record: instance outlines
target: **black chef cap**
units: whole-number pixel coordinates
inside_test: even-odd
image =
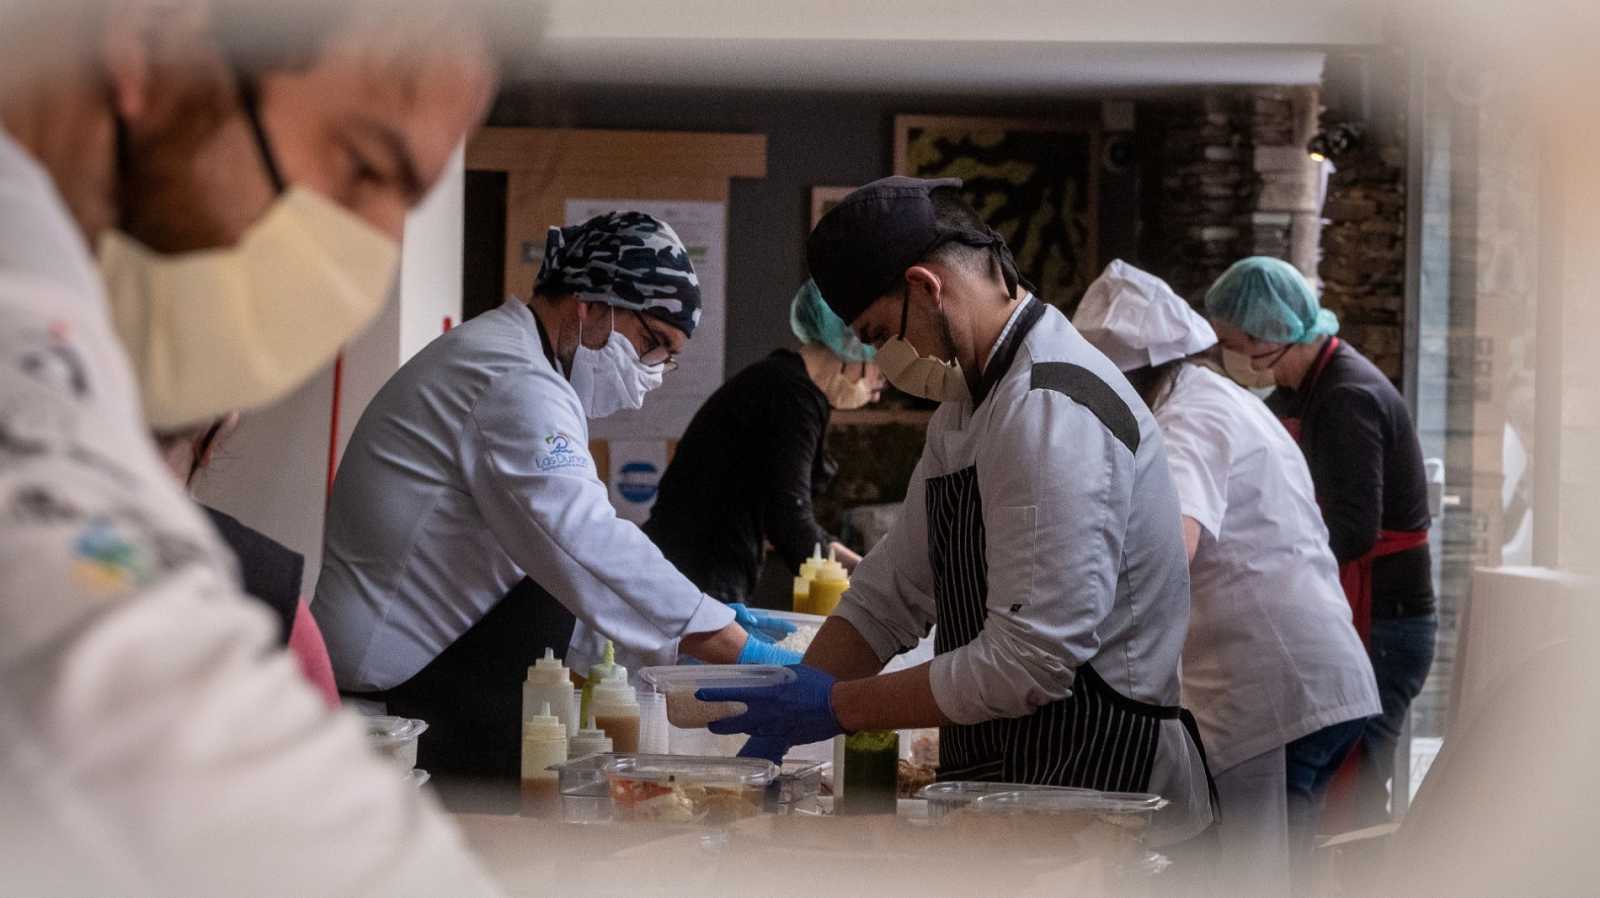
[[[1018,281],[1015,264],[1002,238],[990,228],[951,227],[938,222],[933,193],[940,190],[954,190],[962,186],[960,178],[926,179],[894,176],[880,179],[855,190],[823,216],[807,240],[807,260],[813,280],[831,309],[848,324],[855,321],[874,301],[890,291],[904,272],[943,244],[954,242],[976,247],[992,247],[996,251],[1008,289],[1014,290]]]

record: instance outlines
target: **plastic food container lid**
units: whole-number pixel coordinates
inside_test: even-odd
[[[778,766],[761,759],[632,754],[614,754],[604,763],[603,770],[610,777],[619,777],[648,782],[662,783],[674,781],[714,785],[764,788],[778,776]]]
[[[370,716],[365,718],[369,743],[377,747],[385,747],[397,745],[415,740],[428,729],[428,724],[422,720],[390,716]]]
[[[786,667],[767,665],[686,665],[653,667],[642,670],[639,675],[643,682],[660,692],[668,692],[685,689],[716,688],[750,688],[774,686],[794,681],[797,675]]]
[[[1087,813],[1101,815],[1149,816],[1170,804],[1159,796],[1146,793],[1112,793],[1087,790],[1035,790],[1014,791],[982,796],[968,806],[973,813],[1005,814],[1026,813],[1067,815]]]
[[[1093,795],[1102,794],[1093,791],[1063,787],[980,781],[949,781],[930,784],[919,791],[915,797],[929,801],[951,804],[967,804],[985,796],[1032,791],[1065,792]]]

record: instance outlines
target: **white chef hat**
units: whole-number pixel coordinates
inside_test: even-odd
[[[1116,259],[1089,287],[1072,321],[1083,336],[1123,371],[1164,364],[1206,350],[1217,343],[1216,334],[1207,321],[1161,279]]]

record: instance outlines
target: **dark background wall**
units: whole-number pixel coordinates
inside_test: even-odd
[[[716,131],[766,134],[768,141],[768,175],[765,179],[733,181],[729,208],[727,373],[755,362],[773,348],[791,343],[786,305],[805,276],[803,245],[809,226],[811,187],[823,185],[857,185],[892,173],[893,118],[898,114],[939,114],[1100,119],[1099,102],[960,97],[906,97],[869,93],[851,94],[724,90],[702,91],[623,88],[512,89],[503,92],[490,116],[490,125],[641,130]],[[507,290],[524,294],[530,285],[500,285],[504,207],[495,208],[496,186],[475,175],[467,196],[467,312],[498,302]],[[1137,263],[1140,209],[1138,165],[1130,165],[1121,175],[1102,169],[1100,188],[1100,264],[1118,256]]]

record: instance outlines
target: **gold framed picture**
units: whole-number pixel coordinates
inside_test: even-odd
[[[954,116],[895,116],[894,172],[922,178],[961,177],[964,196],[1009,244],[1022,274],[1035,284],[1042,298],[1064,308],[1073,309],[1098,272],[1098,181],[1101,136],[1099,122]]]

